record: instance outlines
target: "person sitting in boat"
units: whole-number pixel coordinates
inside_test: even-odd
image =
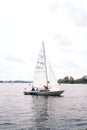
[[[43,87],[47,90],[48,90],[48,86],[43,85],[45,86]]]
[[[36,91],[38,91],[38,88],[36,88]]]
[[[36,88],[32,87],[32,91],[35,91],[35,89]]]

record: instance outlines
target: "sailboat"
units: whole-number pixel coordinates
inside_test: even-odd
[[[56,79],[51,66],[49,62],[48,67],[47,66],[45,51],[44,42],[42,42],[42,44],[38,57],[37,63],[35,68],[35,72],[32,85],[32,89],[29,91],[30,90],[25,90],[24,93],[26,95],[35,95],[40,96],[38,95],[45,96],[60,96],[64,91],[65,90],[60,90],[59,86]]]

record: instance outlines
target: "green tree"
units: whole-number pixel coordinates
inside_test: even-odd
[[[64,83],[69,83],[69,77],[67,76],[65,76],[63,80]]]
[[[69,83],[74,83],[74,78],[70,76]]]

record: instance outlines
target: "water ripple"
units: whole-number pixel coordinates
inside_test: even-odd
[[[15,84],[11,85],[9,84],[5,84],[5,86],[0,86],[0,130],[85,130],[87,127],[87,102],[86,104],[87,98],[87,87],[83,86],[85,85],[78,86],[77,84],[77,87],[73,85],[65,86],[64,87],[65,92],[63,97],[43,97],[27,96],[23,95],[23,91],[26,86],[26,83],[25,85]]]

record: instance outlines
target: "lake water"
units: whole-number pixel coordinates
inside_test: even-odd
[[[23,92],[24,88],[26,88],[30,86],[27,84],[22,84],[18,83],[20,84],[0,84],[0,130],[85,130],[87,127],[87,85],[60,85],[61,88],[65,90],[62,97],[48,97],[24,95]]]

